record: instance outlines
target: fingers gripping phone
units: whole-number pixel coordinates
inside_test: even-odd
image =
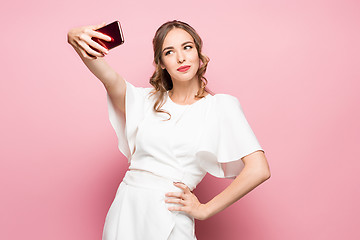
[[[97,38],[92,36],[92,40],[109,50],[124,43],[124,39],[121,27],[119,21],[115,21],[105,26],[95,30],[104,34],[111,37],[113,41],[108,41]],[[95,49],[90,46],[93,50],[98,51]]]

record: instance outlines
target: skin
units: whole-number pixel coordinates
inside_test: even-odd
[[[120,113],[125,114],[125,105],[126,83],[123,77],[118,73],[104,60],[104,56],[108,55],[108,51],[90,38],[94,37],[107,41],[111,41],[110,37],[104,34],[100,33],[94,30],[102,27],[107,24],[103,23],[102,24],[78,27],[70,29],[67,36],[68,38],[68,42],[74,49],[78,54],[86,66],[103,84],[110,98],[114,104],[114,109]],[[90,48],[91,45],[96,51]],[[89,56],[93,55],[94,57]]]
[[[246,156],[241,159],[244,163],[244,168],[232,183],[220,193],[211,200],[204,204],[200,203],[196,196],[191,192],[187,186],[182,183],[173,183],[183,191],[181,192],[170,192],[166,194],[165,202],[181,204],[177,207],[168,207],[172,211],[182,211],[197,219],[202,220],[206,219],[223,210],[241,198],[257,186],[266,180],[270,177],[270,172],[266,157],[263,151],[257,151]],[[169,73],[173,81],[173,88],[170,94],[173,101],[179,104],[191,104],[197,101],[194,97],[200,87],[196,72],[199,67],[200,61],[192,37],[184,30],[175,28],[168,33],[163,44],[163,49],[170,47],[169,53],[165,55],[167,51],[163,52],[161,67],[166,69]],[[97,29],[105,25],[105,23],[101,24],[74,28],[68,31],[68,42],[74,49],[88,68],[103,84],[109,96],[114,104],[115,111],[125,114],[125,103],[126,83],[123,77],[107,64],[103,57],[107,55],[108,51],[90,38],[94,37],[107,41],[111,41],[110,37],[95,31]],[[177,68],[184,65],[191,65],[190,70],[184,73],[178,72]],[[91,45],[96,51],[90,48]]]
[[[173,88],[170,92],[170,96],[173,101],[179,104],[191,104],[196,101],[194,97],[200,87],[200,83],[196,74],[200,65],[200,61],[194,41],[191,35],[182,29],[174,28],[165,37],[162,49],[161,63],[161,67],[167,70],[171,77],[173,84]],[[181,72],[177,70],[180,66],[190,66],[189,70],[185,72]]]

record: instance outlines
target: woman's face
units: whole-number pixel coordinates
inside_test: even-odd
[[[199,68],[200,60],[198,56],[198,52],[195,45],[194,41],[192,37],[189,33],[182,29],[178,28],[174,28],[167,34],[165,38],[163,43],[161,56],[162,62],[161,67],[166,69],[170,75],[173,81],[182,81],[180,82],[189,81],[198,81],[196,74]]]

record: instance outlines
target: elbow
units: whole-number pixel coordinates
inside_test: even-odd
[[[256,167],[252,169],[249,169],[249,176],[251,176],[253,180],[257,182],[257,184],[261,184],[261,183],[266,181],[267,180],[271,177],[271,174],[269,168],[265,167]]]
[[[265,168],[262,168],[257,171],[257,175],[260,181],[263,182],[267,180],[271,177],[271,173],[269,168],[267,167],[263,167]]]
[[[266,158],[263,152],[259,151],[256,152],[247,156],[242,159],[245,165],[245,166],[249,171],[260,183],[265,181],[269,179],[271,176],[270,168]]]
[[[270,168],[268,163],[265,157],[264,160],[260,166],[261,166],[260,169],[260,175],[263,181],[264,181],[268,180],[271,176]]]
[[[267,180],[271,177],[271,173],[269,169],[268,169],[265,171],[264,172],[262,177],[264,182],[265,181]]]

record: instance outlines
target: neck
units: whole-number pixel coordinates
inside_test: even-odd
[[[173,101],[182,104],[187,104],[192,103],[196,100],[195,96],[200,88],[200,84],[199,81],[194,79],[193,81],[182,82],[174,81],[173,82],[173,86],[172,90],[169,91],[169,95]]]

